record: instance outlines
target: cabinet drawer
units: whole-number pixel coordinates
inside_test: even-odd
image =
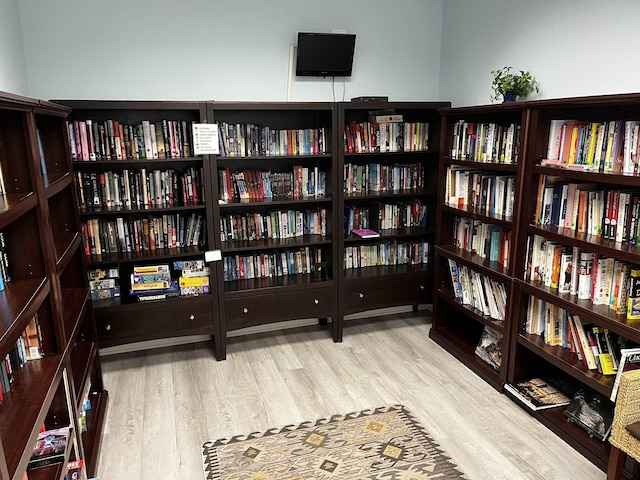
[[[145,304],[143,309],[139,304],[129,306],[125,305],[119,308],[104,313],[97,308],[95,312],[99,342],[102,347],[139,341],[185,335],[213,334],[213,315],[211,302],[207,298],[204,302],[199,298],[198,301],[188,300],[182,300],[167,304],[163,302],[154,303],[153,305]]]
[[[336,301],[334,288],[317,288],[306,290],[299,290],[294,292],[278,293],[259,295],[243,298],[237,298],[227,299],[225,303],[226,311],[226,322],[227,330],[232,330],[252,326],[281,321],[306,318],[325,317],[334,317]]]
[[[405,305],[414,305],[432,302],[432,282],[429,277],[424,275],[397,279],[367,280],[349,282],[345,287],[344,296],[345,314],[354,313],[374,309]]]

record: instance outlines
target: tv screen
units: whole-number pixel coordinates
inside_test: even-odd
[[[356,34],[303,33],[299,31],[298,35],[296,76],[351,76],[352,68]]]

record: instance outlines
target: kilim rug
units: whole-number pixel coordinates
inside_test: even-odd
[[[334,415],[328,418],[226,438],[203,444],[204,477],[208,480],[393,480],[466,479],[439,446],[434,442],[421,424],[403,406],[394,405],[343,415]]]

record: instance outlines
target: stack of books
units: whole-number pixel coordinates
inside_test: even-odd
[[[113,298],[120,297],[119,274],[119,270],[117,266],[110,268],[96,268],[88,270],[88,275],[92,300],[96,301]]]
[[[181,272],[178,281],[181,296],[195,296],[199,295],[210,294],[210,278],[209,280],[210,271],[209,267],[205,266],[204,260],[192,260],[188,261],[174,261],[174,269]]]
[[[138,302],[161,300],[179,296],[179,290],[177,282],[172,281],[170,268],[168,264],[161,264],[157,265],[134,266],[130,279],[131,283],[130,295],[136,298]]]

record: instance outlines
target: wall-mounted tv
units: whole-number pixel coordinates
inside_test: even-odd
[[[356,36],[355,34],[312,33],[298,32],[296,76],[351,76]]]

